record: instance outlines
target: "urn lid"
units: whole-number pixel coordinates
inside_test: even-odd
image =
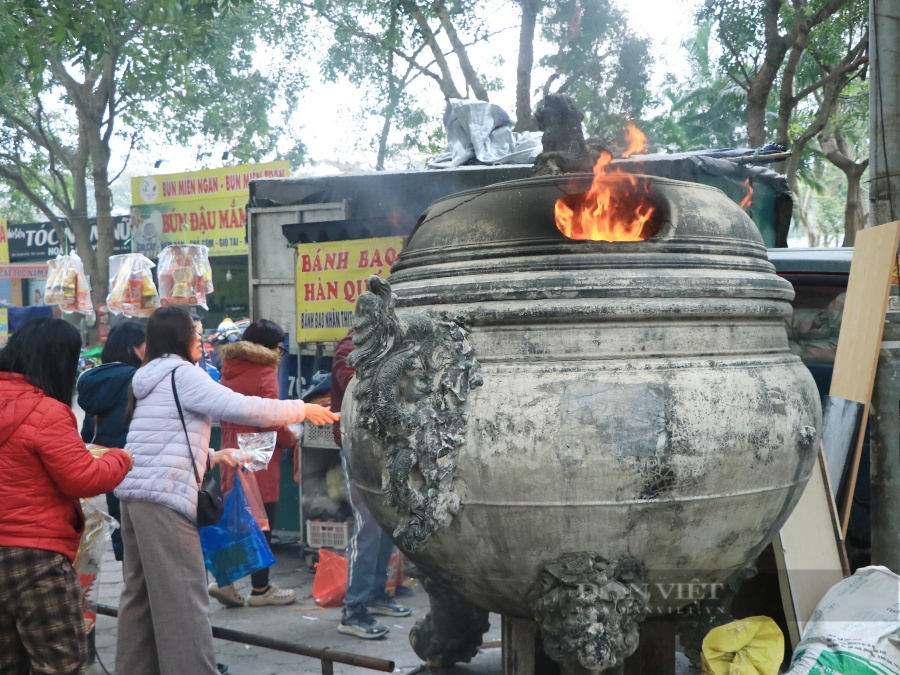
[[[642,241],[615,242],[568,239],[555,225],[554,205],[559,198],[589,191],[594,177],[590,174],[569,174],[505,182],[447,196],[432,203],[422,216],[392,273],[423,265],[527,256],[586,254],[628,255],[639,254],[704,254],[748,257],[760,261],[766,271],[773,271],[766,261],[766,248],[757,227],[748,215],[719,189],[704,185],[651,176],[638,175],[632,176],[658,208],[660,228],[654,236]],[[614,174],[602,179],[621,182],[621,176]]]

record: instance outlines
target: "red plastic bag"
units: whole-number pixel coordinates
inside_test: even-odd
[[[389,562],[386,586],[386,592],[393,597],[396,593],[396,589],[402,582],[402,555],[395,546]]]
[[[348,567],[348,562],[346,558],[322,547],[319,551],[319,558],[314,579],[312,596],[316,603],[323,607],[338,607],[342,605],[346,592],[346,587]]]
[[[235,473],[241,481],[243,486],[248,507],[258,525],[263,532],[270,530],[270,526],[256,478],[254,473],[246,470],[241,466]]]

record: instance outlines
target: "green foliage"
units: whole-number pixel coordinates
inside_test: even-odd
[[[649,40],[638,37],[629,27],[624,13],[608,0],[563,0],[547,4],[541,19],[541,30],[543,38],[558,48],[556,52],[540,60],[539,65],[552,70],[558,88],[550,90],[571,95],[585,114],[585,123],[591,135],[609,138],[620,137],[625,121],[641,119],[651,99],[647,86],[648,74],[652,63]]]
[[[72,218],[77,247],[94,282],[92,292],[96,303],[106,296],[108,257],[112,252],[113,172],[124,170],[128,157],[112,157],[114,138],[129,139],[132,149],[141,150],[143,136],[151,130],[165,133],[173,144],[202,138],[207,144],[223,142],[238,161],[255,161],[272,152],[281,129],[271,119],[276,100],[288,111],[303,80],[288,70],[264,72],[253,62],[259,46],[281,30],[282,16],[298,17],[291,0],[134,0],[126,3],[119,0],[5,0],[0,7],[0,63],[0,180],[24,195],[45,214],[62,214]],[[98,239],[96,255],[91,248],[86,216],[91,208],[97,215]],[[93,182],[93,205],[88,189]]]
[[[726,119],[715,113],[707,94],[716,91],[727,93],[728,104],[736,107],[745,121],[750,145],[774,141],[791,148],[792,156],[780,166],[795,193],[809,195],[825,187],[812,202],[804,197],[797,202],[803,210],[803,227],[820,228],[823,236],[830,232],[834,206],[825,204],[837,194],[848,195],[847,186],[835,190],[834,177],[844,176],[826,166],[827,161],[812,144],[816,136],[840,118],[840,127],[863,119],[868,109],[867,100],[858,94],[858,79],[865,69],[867,40],[868,0],[809,0],[791,3],[766,0],[707,0],[697,13],[698,37],[710,28],[722,49],[710,71],[711,78],[704,77],[702,66],[712,60],[696,53],[694,82],[711,82],[711,89],[702,83],[688,92],[672,87],[667,94],[673,114],[680,118],[675,124],[666,120],[670,132],[685,122],[683,106],[694,98],[705,99],[701,112],[715,138],[717,120]],[[677,144],[684,146],[691,133],[673,134]],[[865,154],[864,144],[856,142],[857,158]],[[857,142],[867,133],[858,125]],[[809,231],[810,242],[816,239],[816,231]]]
[[[431,145],[425,123],[428,117],[421,105],[414,85],[422,80],[423,70],[427,67],[421,35],[411,12],[418,9],[413,3],[396,0],[389,2],[319,0],[309,7],[319,20],[306,26],[310,39],[310,51],[318,54],[323,79],[332,83],[345,79],[355,86],[363,116],[377,116],[383,119],[381,130],[371,138],[370,147],[378,149],[378,165],[383,167],[385,158],[396,158],[403,154],[417,154]],[[447,7],[451,16],[467,25],[463,3],[455,3]],[[389,139],[395,128],[402,137],[403,143],[390,145]],[[435,19],[433,10],[423,10],[427,18]],[[326,27],[331,34],[325,40],[321,37]]]
[[[690,68],[689,76],[680,80],[671,75],[666,79],[661,94],[664,111],[651,120],[649,129],[660,147],[672,152],[744,146],[747,142],[743,111],[745,100],[745,93],[738,85],[716,70],[714,60],[710,55],[712,23],[706,20],[697,26],[695,33],[682,43]]]

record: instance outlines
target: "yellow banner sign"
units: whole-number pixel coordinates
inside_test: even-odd
[[[5,345],[8,341],[9,334],[8,321],[8,311],[6,307],[0,307],[0,345]]]
[[[247,199],[250,181],[256,179],[285,177],[290,175],[290,163],[286,160],[259,164],[232,166],[200,171],[137,177],[132,178],[132,205],[158,204],[185,201],[199,202],[211,198],[239,197]]]
[[[297,342],[335,341],[344,337],[352,326],[353,312],[357,298],[367,290],[367,278],[372,275],[387,276],[402,247],[403,237],[386,237],[366,240],[349,240],[297,246],[296,274],[297,322]]]
[[[0,264],[6,264],[10,262],[7,232],[7,222],[5,218],[0,218]]]
[[[246,255],[248,251],[245,239],[246,198],[226,198],[200,201],[189,201],[150,205],[131,206],[131,229],[133,237],[134,251],[155,259],[161,249],[170,244],[203,244],[209,248],[210,256]]]

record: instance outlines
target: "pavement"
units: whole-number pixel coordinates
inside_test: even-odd
[[[327,648],[395,661],[395,673],[425,675],[431,672],[414,653],[408,641],[408,632],[417,619],[426,617],[429,606],[428,596],[419,585],[397,600],[413,609],[411,617],[396,619],[380,617],[390,628],[390,633],[383,639],[365,640],[338,633],[336,627],[340,620],[341,608],[319,608],[312,598],[313,573],[308,567],[299,543],[275,540],[272,548],[277,561],[271,576],[271,581],[283,588],[294,588],[298,594],[296,603],[288,606],[227,608],[210,599],[210,618],[212,625],[319,648]],[[323,673],[319,660],[278,651],[217,639],[215,643],[217,661],[228,665],[230,675],[317,675]],[[483,637],[488,648],[482,649],[471,662],[440,671],[442,675],[502,675],[499,615],[491,614],[490,629]],[[117,619],[101,615],[97,617],[95,642],[98,660],[88,668],[87,675],[114,673]],[[123,588],[121,564],[115,560],[111,548],[108,544],[98,579],[98,602],[116,607]],[[343,675],[371,673],[376,671],[334,663],[334,673]],[[680,675],[695,673],[681,654],[676,654],[676,672]],[[249,595],[249,578],[235,584],[244,596]]]
[[[365,640],[336,632],[342,609],[318,607],[312,598],[313,573],[308,567],[299,543],[274,541],[272,546],[276,561],[270,580],[281,587],[296,589],[297,603],[288,606],[227,608],[210,598],[210,620],[213,625],[319,648],[328,648],[392,660],[398,673],[429,673],[408,643],[408,633],[415,621],[428,613],[429,602],[426,594],[419,585],[397,600],[413,609],[412,616],[398,619],[379,618],[391,628],[385,639]],[[227,664],[231,675],[320,674],[323,668],[317,659],[216,639],[216,661]],[[96,649],[99,660],[88,668],[87,675],[101,675],[114,672],[117,623],[115,618],[99,615],[96,626]],[[108,544],[98,579],[98,602],[116,607],[123,588],[121,564],[116,561]],[[502,672],[500,648],[483,649],[471,663],[440,671],[448,675],[498,675]],[[492,614],[490,631],[483,638],[487,642],[500,640],[500,617]],[[363,668],[334,664],[334,673],[350,675],[376,672]],[[244,596],[250,595],[249,579],[243,579],[235,585]]]

